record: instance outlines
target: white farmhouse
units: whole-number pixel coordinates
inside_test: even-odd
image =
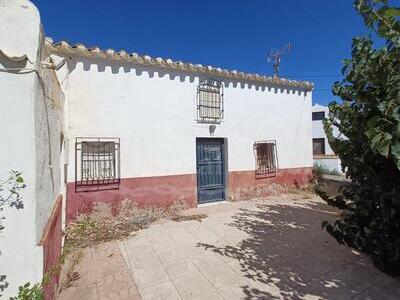
[[[168,205],[179,199],[192,206],[206,203],[245,198],[262,193],[264,187],[272,183],[304,184],[311,178],[313,165],[311,113],[312,83],[270,77],[138,54],[53,41],[44,37],[37,9],[28,0],[0,1],[0,24],[7,24],[0,27],[0,122],[2,146],[0,150],[0,176],[4,177],[10,169],[22,171],[27,187],[22,196],[25,203],[24,211],[7,210],[4,235],[0,237],[1,252],[0,270],[6,274],[10,285],[5,294],[14,295],[18,286],[28,281],[37,282],[56,260],[61,250],[63,226],[79,214],[89,212],[97,202],[109,203],[115,210],[124,199],[142,205]],[[50,286],[46,291],[46,298],[51,299],[53,292]],[[58,282],[55,276],[52,283]]]
[[[341,165],[341,161],[333,151],[330,146],[323,127],[323,120],[328,116],[329,112],[329,107],[318,104],[314,104],[312,107],[312,133],[313,155],[314,164],[323,167],[324,169],[342,174]],[[335,127],[333,133],[336,137],[339,133]]]

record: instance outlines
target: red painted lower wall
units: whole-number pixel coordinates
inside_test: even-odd
[[[123,201],[129,201],[136,204],[140,207],[147,206],[166,206],[177,200],[183,200],[190,206],[195,206],[197,198],[196,193],[197,183],[195,174],[177,175],[150,177],[128,178],[121,179],[118,189],[103,190],[97,191],[75,191],[75,183],[67,183],[67,209],[66,216],[68,222],[74,219],[80,214],[90,213],[97,202],[107,203],[110,204],[114,213],[116,212]]]
[[[80,214],[85,214],[91,212],[96,203],[100,202],[110,204],[114,213],[118,211],[121,203],[126,200],[135,203],[139,206],[166,206],[177,200],[183,200],[187,202],[189,206],[195,206],[197,203],[197,183],[196,174],[189,174],[185,175],[179,175],[133,178],[123,178],[117,189],[102,190],[96,191],[75,191],[75,183],[67,183],[67,213],[66,211],[67,222],[73,220]],[[271,183],[288,184],[294,184],[299,185],[307,183],[312,176],[312,167],[308,168],[302,168],[282,169],[276,175],[261,179],[257,179],[255,175],[255,171],[237,171],[229,172],[228,189],[231,196],[236,199],[245,197],[254,192],[258,187],[267,185]]]
[[[62,250],[62,196],[60,195],[56,200],[53,206],[52,212],[48,220],[43,232],[42,238],[39,244],[43,246],[44,269],[43,273],[48,276],[49,280],[44,287],[45,300],[50,300],[54,299],[55,294],[55,290],[59,280],[59,275],[57,271],[53,268],[57,263]]]
[[[304,168],[297,168],[281,169],[275,174],[270,174],[264,177],[256,177],[255,171],[237,171],[229,172],[229,185],[228,185],[230,197],[236,200],[243,199],[247,197],[251,197],[263,193],[262,188],[272,183],[293,185],[300,186],[309,183],[313,175],[313,167],[306,167]]]

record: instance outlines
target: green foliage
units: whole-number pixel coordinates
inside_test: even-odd
[[[44,300],[44,295],[42,286],[40,284],[36,284],[32,286],[29,282],[24,285],[19,287],[18,295],[15,297],[11,297],[10,300]]]
[[[326,195],[321,195],[329,204],[344,209],[341,218],[333,222],[324,222],[323,227],[341,243],[360,250],[370,255],[377,267],[384,271],[393,275],[400,275],[400,21],[400,8],[389,7],[387,0],[355,0],[355,7],[364,19],[366,26],[386,41],[386,46],[376,49],[371,38],[354,38],[352,46],[352,58],[344,61],[343,72],[344,78],[342,82],[335,82],[332,92],[343,100],[343,104],[331,102],[329,117],[325,120],[324,127],[331,147],[341,160],[347,175],[351,180],[351,184],[343,188],[335,198],[330,198]],[[333,127],[337,127],[342,134],[342,138],[333,136]]]

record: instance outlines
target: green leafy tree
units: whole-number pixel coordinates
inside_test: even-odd
[[[324,222],[323,226],[339,242],[359,250],[369,255],[377,267],[387,273],[400,276],[400,24],[399,20],[400,8],[390,6],[387,0],[355,0],[355,7],[364,19],[365,24],[377,38],[385,39],[385,46],[376,48],[371,37],[353,38],[351,59],[345,60],[342,71],[344,78],[341,82],[336,82],[333,87],[333,94],[340,97],[344,103],[331,102],[329,106],[330,112],[324,126],[331,147],[341,160],[343,169],[351,180],[351,184],[341,189],[340,194],[332,199],[322,192],[321,196],[331,205],[343,209],[340,219],[330,222]],[[341,136],[337,137],[333,135],[333,127],[339,128]]]

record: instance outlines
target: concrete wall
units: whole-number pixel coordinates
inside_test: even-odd
[[[60,192],[60,131],[62,127],[62,93],[57,83],[54,71],[42,68],[41,61],[45,59],[44,38],[41,26],[39,13],[34,5],[28,1],[20,0],[1,0],[0,5],[0,89],[2,94],[0,104],[0,126],[2,146],[0,150],[0,179],[4,179],[11,169],[21,171],[27,187],[22,194],[24,205],[22,211],[7,207],[2,213],[5,217],[5,229],[0,237],[0,273],[5,274],[10,285],[4,292],[5,297],[16,295],[18,286],[28,282],[37,283],[42,279],[44,257],[41,243],[42,234],[57,196]],[[47,240],[47,244],[51,244],[52,240]]]

